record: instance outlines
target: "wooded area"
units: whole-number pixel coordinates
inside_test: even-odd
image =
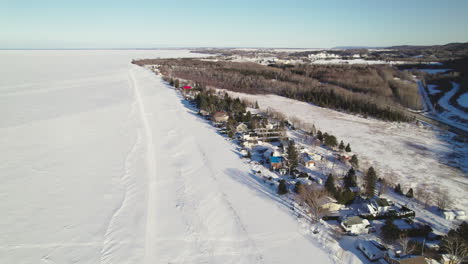
[[[193,59],[147,59],[132,62],[139,65],[160,65],[159,69],[164,76],[189,80],[199,84],[237,92],[256,94],[274,94],[338,110],[391,121],[411,121],[410,117],[405,114],[404,108],[420,109],[421,104],[417,86],[411,79],[410,74],[385,65],[372,66],[366,65],[274,65],[265,66],[254,63],[243,63],[220,61],[216,62]]]

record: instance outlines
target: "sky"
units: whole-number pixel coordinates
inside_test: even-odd
[[[40,0],[0,0],[0,49],[102,48],[157,48],[180,47],[261,47],[306,48],[329,48],[339,46],[358,46],[379,47],[395,45],[423,45],[444,44],[452,42],[468,42],[468,0],[394,0],[390,1],[370,0],[353,1],[349,0],[282,0],[239,0],[233,1],[211,0],[124,0]]]

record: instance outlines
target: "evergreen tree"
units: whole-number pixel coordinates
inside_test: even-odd
[[[352,151],[349,143],[348,143],[345,148],[346,153],[347,152],[351,152]]]
[[[174,84],[174,86],[175,88],[179,88],[179,79],[175,79]]]
[[[289,143],[288,152],[287,150],[288,157],[289,167],[292,172],[298,165],[298,153],[295,144],[294,140],[290,140]]]
[[[413,198],[414,197],[413,190],[411,187],[406,194],[406,197],[411,198]]]
[[[346,205],[352,203],[354,200],[357,194],[349,190],[338,191],[337,189],[337,193],[334,196],[338,203]]]
[[[252,155],[251,157],[251,153],[249,150],[246,157],[249,159],[251,159]]]
[[[359,168],[359,164],[358,159],[356,155],[353,155],[350,160],[350,164],[354,167]]]
[[[278,187],[278,194],[283,195],[288,193],[286,182],[283,178],[282,180],[280,180]]]
[[[339,146],[339,150],[342,151],[345,149],[344,143],[341,139]]]
[[[332,174],[330,173],[327,178],[327,179],[325,183],[325,188],[330,194],[334,195],[338,192],[336,190],[334,178]]]
[[[244,117],[244,122],[248,122],[247,123],[251,121],[252,117],[250,110],[249,112],[248,110]]]
[[[173,86],[174,86],[174,80],[172,77],[169,82],[170,85]]]
[[[401,187],[402,186],[398,183],[395,188],[395,190],[394,188],[395,193],[402,195],[403,193]]]
[[[319,129],[317,132],[317,139],[319,139],[322,143],[323,141],[323,135],[321,131]]]
[[[338,145],[336,137],[332,135],[330,135],[327,133],[326,132],[323,136],[324,140],[324,144],[329,147],[333,147],[332,148]]]
[[[259,105],[257,100],[255,103],[255,109],[259,109]]]
[[[348,172],[344,178],[344,186],[347,190],[348,189],[352,187],[356,187],[357,185],[356,173],[354,169],[355,168],[351,168]]]
[[[376,185],[377,175],[374,168],[372,167],[370,167],[367,172],[364,178],[365,184],[365,193],[369,198],[374,196],[375,194],[375,189]]]

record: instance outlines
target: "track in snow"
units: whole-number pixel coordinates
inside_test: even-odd
[[[131,70],[130,75],[143,122],[146,147],[145,157],[148,168],[148,191],[146,224],[145,263],[284,263],[292,260],[296,263],[307,263],[314,257],[322,263],[329,262],[328,257],[314,244],[302,235],[298,223],[285,208],[280,206],[268,196],[247,184],[249,168],[236,154],[232,153],[232,145],[196,116],[182,104],[181,99],[174,90],[166,86],[159,77],[150,72],[136,66]]]

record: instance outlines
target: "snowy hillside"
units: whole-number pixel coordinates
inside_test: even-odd
[[[297,221],[284,206],[277,203],[254,185],[247,174],[250,167],[233,152],[233,146],[186,108],[176,93],[162,83],[161,79],[150,72],[129,63],[132,58],[155,57],[198,56],[185,50],[162,51],[0,51],[2,78],[0,82],[0,145],[3,154],[0,169],[0,263],[267,263],[329,263],[329,257],[314,241],[308,238]]]
[[[468,189],[468,179],[466,174],[468,161],[468,147],[464,144],[453,141],[449,133],[438,131],[428,128],[418,127],[414,124],[385,122],[372,119],[368,119],[335,111],[310,104],[274,95],[250,95],[230,92],[233,96],[247,99],[251,101],[258,101],[260,108],[266,109],[270,108],[283,113],[287,116],[299,118],[303,122],[313,124],[324,132],[329,132],[335,135],[340,139],[350,143],[354,151],[359,157],[361,161],[366,160],[368,164],[361,164],[364,169],[372,164],[378,171],[380,176],[386,177],[393,182],[402,184],[404,189],[413,188],[420,184],[425,184],[430,188],[436,186],[449,190],[455,201],[455,207],[466,210],[468,206],[468,201],[465,196]],[[455,163],[466,171],[462,171],[446,165],[450,162]]]

